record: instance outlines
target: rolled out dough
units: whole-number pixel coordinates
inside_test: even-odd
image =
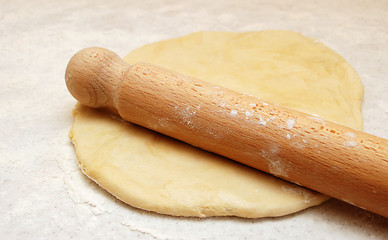
[[[229,160],[127,122],[100,110],[77,106],[74,112],[75,122],[69,135],[75,146],[80,166],[83,172],[101,186],[121,200],[135,207],[160,213],[181,216],[227,216],[231,215],[250,218],[286,215],[321,203],[329,198],[323,195],[287,182]],[[149,44],[134,51],[125,57],[125,61],[132,63],[143,61],[154,63],[222,86],[253,95],[272,102],[293,108],[358,129],[362,129],[361,105],[363,90],[361,82],[353,68],[341,57],[318,41],[304,37],[297,33],[286,31],[264,31],[244,33],[210,32],[200,32],[179,38]]]

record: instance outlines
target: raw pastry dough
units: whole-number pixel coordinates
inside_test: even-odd
[[[108,191],[123,201],[135,207],[166,214],[181,216],[224,216],[231,215],[251,218],[286,215],[322,203],[327,197],[218,156],[124,121],[100,110],[79,106],[74,111],[75,121],[69,136],[74,144],[81,168],[84,173]],[[265,31],[246,33],[200,32],[176,39],[168,40],[147,45],[130,53],[125,60],[131,63],[146,61],[160,65],[242,92],[257,96],[263,99],[325,118],[358,129],[362,129],[361,103],[363,92],[361,81],[351,66],[340,56],[319,42],[296,33],[285,31]]]

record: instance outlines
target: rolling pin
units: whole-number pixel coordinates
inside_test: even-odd
[[[107,109],[128,121],[180,140],[192,145],[223,156],[286,180],[341,200],[383,216],[388,217],[388,140],[381,138],[313,116],[291,109],[269,103],[252,96],[243,94],[172,71],[165,68],[147,63],[127,64],[117,54],[102,48],[87,48],[75,54],[68,63],[65,76],[66,84],[69,91],[80,103],[90,107]]]

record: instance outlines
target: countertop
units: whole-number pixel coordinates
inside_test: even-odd
[[[363,106],[364,127],[365,131],[388,139],[388,1],[334,0],[321,1],[269,0],[254,0],[194,1],[172,0],[155,1],[111,0],[10,1],[2,0],[0,4],[0,150],[0,205],[2,213],[0,219],[0,238],[5,239],[227,239],[388,239],[388,219],[333,199],[317,207],[284,217],[257,219],[245,219],[233,217],[193,218],[171,217],[139,210],[122,203],[95,184],[82,174],[78,167],[74,149],[67,135],[73,122],[72,111],[76,102],[68,92],[64,80],[64,74],[67,63],[74,53],[85,47],[98,46],[113,50],[123,57],[130,51],[145,44],[203,30],[236,31],[257,31],[269,29],[281,29],[299,32],[308,37],[317,38],[343,56],[358,72],[365,87],[365,96]]]

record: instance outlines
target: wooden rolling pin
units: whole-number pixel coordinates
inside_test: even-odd
[[[268,103],[252,96],[243,94],[218,86],[148,63],[127,64],[116,54],[108,50],[100,48],[87,48],[74,55],[67,66],[65,78],[70,93],[82,104],[96,108],[105,108],[119,114],[123,119],[183,141],[190,144],[226,157],[287,180],[384,216],[388,218],[388,140],[381,138],[290,109]]]

